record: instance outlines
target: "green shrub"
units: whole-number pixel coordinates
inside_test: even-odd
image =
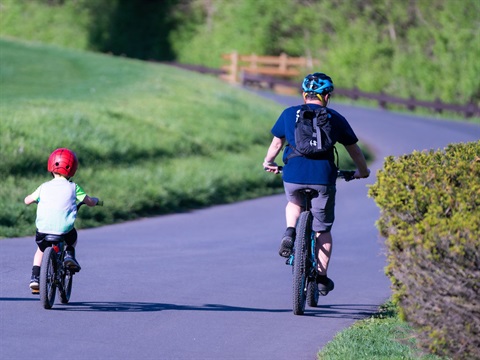
[[[369,189],[369,195],[374,198],[382,213],[376,225],[386,239],[389,263],[386,270],[392,281],[396,300],[400,304],[404,318],[418,329],[423,346],[436,354],[468,359],[480,357],[480,152],[480,141],[466,144],[452,144],[442,151],[418,152],[397,158],[388,157],[378,175],[378,181]]]

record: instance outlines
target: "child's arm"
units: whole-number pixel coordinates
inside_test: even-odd
[[[87,206],[92,207],[97,205],[99,201],[99,199],[95,197],[89,197],[87,194],[83,200],[83,201]]]
[[[32,195],[31,193],[30,195],[26,196],[24,200],[24,203],[27,205],[29,205],[35,202],[37,202],[37,198],[33,196]]]
[[[82,187],[81,187],[77,184],[75,184],[76,188],[76,192],[77,200],[82,202],[88,206],[91,207],[98,205],[102,205],[99,199],[95,197],[91,197],[87,195],[86,194]]]
[[[33,203],[38,203],[40,196],[40,194],[41,184],[34,192],[30,194],[25,197],[24,202],[27,205],[29,205]]]

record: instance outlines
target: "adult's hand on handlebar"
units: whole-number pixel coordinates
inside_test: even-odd
[[[265,171],[275,173],[273,174],[277,174],[281,172],[281,167],[280,167],[274,162],[270,162],[264,161],[263,166]]]
[[[370,175],[370,171],[371,173],[370,169],[367,169],[368,172],[366,173],[362,173],[357,169],[354,174],[354,178],[358,179],[363,178],[368,178]]]

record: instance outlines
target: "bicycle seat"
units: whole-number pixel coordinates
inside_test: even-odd
[[[303,188],[305,189],[300,189],[296,191],[301,194],[310,198],[314,198],[314,197],[318,196],[318,191],[314,189],[308,188]]]
[[[52,242],[57,243],[65,240],[63,235],[52,234],[48,234],[45,236],[45,240],[49,242]]]

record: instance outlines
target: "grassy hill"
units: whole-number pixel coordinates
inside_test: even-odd
[[[270,129],[283,107],[224,83],[214,77],[190,72],[163,65],[31,43],[0,39],[0,203],[0,237],[22,236],[33,233],[35,206],[25,207],[22,199],[50,177],[46,170],[46,162],[51,151],[59,147],[68,147],[77,152],[80,165],[75,179],[88,194],[105,199],[105,207],[83,212],[77,227],[93,226],[251,198],[282,191],[281,179],[261,171],[261,163],[271,139]]]
[[[26,210],[22,198],[51,177],[46,170],[46,161],[53,148],[68,147],[77,152],[80,165],[75,179],[89,194],[105,199],[105,208],[84,212],[78,226],[91,226],[247,198],[271,193],[278,189],[279,180],[262,172],[260,165],[269,142],[269,128],[281,109],[278,105],[263,101],[213,78],[161,65],[40,45],[0,40],[0,63],[1,96],[0,101],[0,201],[3,205],[0,211],[0,237],[31,234],[34,230],[34,205]]]

